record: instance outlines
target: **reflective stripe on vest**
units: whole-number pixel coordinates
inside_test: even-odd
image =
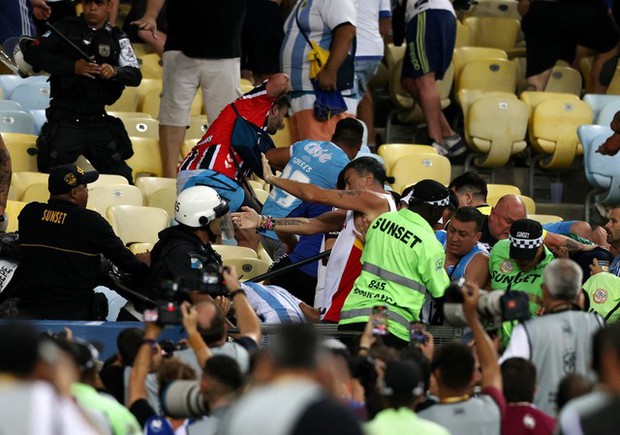
[[[372,308],[362,308],[358,309],[354,309],[346,311],[342,311],[340,318],[343,319],[348,319],[360,317],[366,317],[370,318],[372,314]],[[393,311],[388,309],[386,313],[388,319],[393,321],[408,329],[410,328],[410,321],[403,316]]]
[[[427,287],[414,280],[379,267],[379,266],[366,262],[362,265],[362,270],[381,278],[414,290],[426,296],[427,292]]]

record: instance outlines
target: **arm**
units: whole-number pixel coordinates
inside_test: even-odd
[[[355,26],[347,22],[336,27],[333,33],[333,39],[330,54],[326,64],[316,78],[321,89],[326,91],[333,90],[337,90],[336,86],[337,80],[337,74],[338,70],[344,61],[348,54],[356,32]]]
[[[264,154],[269,162],[269,165],[277,170],[282,171],[290,159],[291,155],[291,147],[285,147],[283,148],[277,148],[269,150]]]
[[[346,210],[337,210],[322,214],[316,218],[309,219],[305,218],[277,218],[273,219],[275,232],[279,235],[284,234],[291,234],[310,235],[341,230],[346,216]],[[244,206],[241,212],[232,213],[232,219],[234,224],[241,229],[265,229],[261,225],[261,215],[252,209]]]
[[[85,221],[84,223],[87,227],[84,232],[91,241],[100,249],[102,254],[111,261],[124,272],[140,276],[145,276],[149,273],[149,268],[145,263],[141,261],[128,249],[124,245],[120,238],[114,234],[112,227],[105,219],[95,212],[90,212],[88,219],[93,221]]]
[[[240,333],[240,336],[249,337],[259,344],[261,339],[261,331],[260,320],[248,301],[244,293],[238,291],[233,297],[233,304],[235,308],[235,314]],[[241,288],[236,272],[235,267],[224,268],[223,275],[227,288],[231,293]]]
[[[383,38],[387,38],[389,36],[391,28],[391,17],[385,17],[379,19],[379,31],[381,35]]]
[[[155,39],[157,39],[157,26],[156,21],[159,14],[166,0],[147,0],[147,7],[143,17],[138,20],[132,22],[129,24],[137,25],[141,30],[145,30],[150,31]]]
[[[30,0],[33,7],[33,14],[36,19],[41,20],[47,20],[51,14],[51,8],[47,4],[45,0]]]
[[[464,298],[463,309],[466,318],[472,331],[482,372],[482,387],[494,387],[502,391],[502,381],[500,367],[498,363],[498,356],[491,340],[485,331],[479,319],[477,308],[480,292],[478,286],[473,283],[467,282],[466,286],[461,290]]]
[[[212,355],[211,351],[204,341],[197,329],[198,319],[198,313],[195,307],[186,302],[185,302],[180,306],[183,319],[183,326],[188,335],[188,341],[190,346],[194,352],[200,366],[200,367],[204,367],[206,362]]]
[[[154,363],[153,358],[153,348],[148,343],[143,342],[134,361],[130,375],[128,397],[126,406],[129,408],[138,400],[147,398],[147,389],[145,384],[147,376],[153,367]],[[156,340],[162,329],[154,323],[150,322],[146,322],[144,340]]]
[[[5,211],[9,192],[12,173],[11,157],[0,133],[0,215],[3,215]]]
[[[517,10],[522,17],[526,15],[529,9],[530,4],[531,0],[518,0]]]
[[[486,288],[490,278],[489,269],[489,259],[488,255],[482,254],[477,254],[470,262],[467,267],[465,273],[465,278],[467,282],[472,282],[476,284],[480,288]]]
[[[570,253],[571,252],[582,252],[589,251],[595,248],[597,245],[587,245],[572,239],[566,236],[559,234],[548,232],[547,233],[544,239],[544,244],[549,250],[555,254],[558,250],[563,248]]]
[[[268,96],[274,98],[279,96],[291,90],[290,80],[287,74],[282,73],[278,73],[271,76],[268,80],[266,85],[266,89]]]

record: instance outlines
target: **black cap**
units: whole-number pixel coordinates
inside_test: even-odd
[[[403,195],[400,201],[405,201],[409,204],[411,203],[411,199],[417,199],[434,206],[445,207],[449,205],[450,199],[450,192],[443,184],[431,179],[426,179],[420,181],[413,186],[413,188],[408,195]]]
[[[99,177],[98,172],[94,171],[87,172],[75,164],[68,164],[55,167],[56,168],[51,169],[48,181],[48,189],[51,195],[60,195],[66,193],[80,185],[85,185],[96,181]]]
[[[382,392],[383,396],[399,398],[412,398],[421,395],[423,391],[421,372],[416,363],[412,361],[392,361],[387,364],[384,377]]]
[[[512,223],[509,237],[510,245],[509,255],[511,259],[534,260],[539,247],[543,244],[543,239],[542,235],[543,231],[542,226],[539,222],[529,219],[521,219]]]

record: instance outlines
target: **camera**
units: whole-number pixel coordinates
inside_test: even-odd
[[[512,290],[510,291],[498,290],[488,291],[480,290],[480,296],[477,309],[483,323],[490,323],[497,325],[503,321],[526,320],[531,317],[528,295],[524,292]],[[468,325],[462,309],[463,297],[461,291],[465,286],[465,278],[460,278],[452,282],[447,288],[444,295],[445,300],[443,306],[445,318],[450,325],[457,327],[464,327]]]
[[[178,419],[187,418],[195,418],[207,415],[208,411],[208,407],[204,400],[204,397],[200,389],[200,385],[199,381],[191,380],[177,380],[169,383],[162,388],[160,395],[161,404],[165,415]]]
[[[162,282],[158,291],[164,301],[158,304],[155,308],[143,311],[144,321],[151,322],[157,322],[160,326],[171,325],[178,325],[182,323],[182,314],[180,310],[180,303],[184,300],[189,300],[187,295],[193,291],[203,294],[207,294],[214,298],[218,296],[223,296],[228,294],[222,273],[223,267],[216,263],[208,263],[201,269],[196,269],[196,273],[179,277],[175,280],[170,280]]]

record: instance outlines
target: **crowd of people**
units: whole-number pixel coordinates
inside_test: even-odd
[[[110,319],[110,307],[119,301],[124,307],[114,320],[141,320],[143,324],[118,333],[116,354],[102,362],[95,345],[66,332],[41,334],[33,325],[13,320],[0,322],[0,429],[6,433],[155,434],[386,434],[415,432],[434,434],[614,434],[620,390],[620,269],[620,205],[612,205],[606,225],[598,227],[576,220],[543,225],[530,218],[519,195],[506,195],[490,207],[486,179],[471,170],[455,177],[448,186],[428,178],[395,193],[381,158],[363,146],[365,132],[374,143],[372,101],[367,87],[379,64],[393,6],[404,7],[406,50],[402,84],[422,106],[432,148],[452,159],[466,152],[466,145],[442,113],[435,85],[450,64],[456,35],[456,14],[450,0],[396,2],[350,0],[137,2],[132,24],[137,35],[154,43],[162,34],[163,88],[159,122],[164,175],[178,180],[173,225],[163,231],[150,252],[134,255],[99,213],[87,209],[89,185],[102,173],[115,173],[134,181],[127,160],[132,146],[120,121],[105,114],[105,107],[119,98],[125,86],[137,86],[142,76],[128,36],[108,22],[117,4],[114,0],[83,0],[83,15],[61,19],[56,27],[87,54],[87,60],[53,31],[18,45],[30,67],[50,73],[51,97],[47,123],[37,143],[39,169],[48,173],[49,202],[28,204],[19,215],[18,265],[2,288],[2,317],[69,321]],[[528,78],[533,89],[545,82],[551,60],[574,60],[577,44],[597,51],[593,67],[595,88],[603,90],[617,61],[618,31],[598,2],[523,0],[519,2],[528,49]],[[268,280],[242,283],[234,267],[225,267],[213,244],[232,243],[258,250],[260,245],[275,260]],[[191,103],[201,87],[210,126],[203,137],[178,165]],[[564,40],[565,24],[552,36],[548,27],[533,24],[547,15],[568,18],[583,13],[589,27],[604,23],[596,39],[589,30]],[[11,163],[0,134],[0,213],[8,196]],[[430,327],[440,325],[464,328],[456,340],[436,346]],[[276,149],[271,138],[289,114],[294,144]],[[254,175],[272,187],[267,201],[259,204],[248,181]],[[185,339],[176,344],[160,340],[163,328],[170,325],[183,327]],[[36,18],[50,18],[47,2],[30,0]],[[242,71],[258,85],[241,96],[238,89]],[[613,155],[619,131],[599,151]],[[89,159],[96,171],[74,162],[80,153]],[[267,335],[261,325],[278,324],[277,333]],[[303,261],[329,250],[329,256],[307,264]],[[210,17],[209,37],[205,39],[203,17]]]

